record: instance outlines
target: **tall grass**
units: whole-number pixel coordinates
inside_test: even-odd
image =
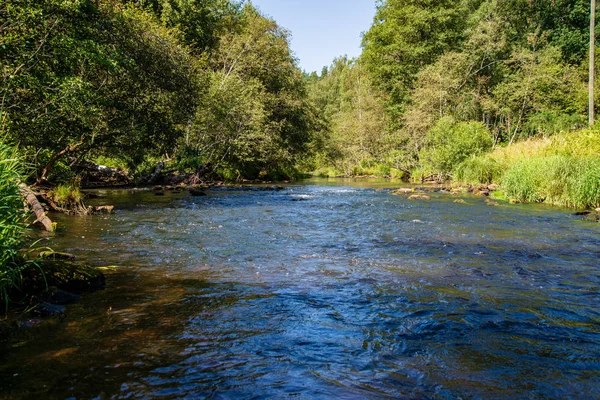
[[[22,160],[15,149],[4,142],[0,139],[0,298],[7,300],[7,290],[18,283],[22,265],[19,259],[20,251],[24,237],[26,215],[22,198],[20,194],[18,185],[24,172]]]
[[[78,185],[73,184],[59,184],[53,189],[49,192],[49,195],[55,203],[62,207],[72,207],[80,205],[84,197]]]
[[[469,183],[500,183],[509,199],[519,202],[544,202],[561,206],[586,209],[600,207],[600,131],[595,128],[558,134],[549,138],[531,139],[505,147],[501,147],[486,155],[472,158],[456,166],[454,173],[457,180]]]

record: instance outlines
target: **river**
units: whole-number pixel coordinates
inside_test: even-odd
[[[467,204],[454,204],[455,196],[433,193],[430,200],[413,201],[388,192],[394,185],[384,181],[314,180],[272,191],[228,188],[210,190],[205,198],[170,192],[158,197],[150,190],[98,191],[97,204],[115,204],[115,213],[106,216],[76,217],[58,216],[59,228],[50,245],[56,250],[75,253],[80,261],[107,268],[107,289],[86,295],[83,301],[68,307],[66,318],[26,330],[20,337],[0,340],[0,398],[132,398],[267,398],[334,399],[395,398],[420,399],[493,399],[600,398],[600,225],[572,215],[568,210],[536,205],[489,205],[483,199],[464,195]]]

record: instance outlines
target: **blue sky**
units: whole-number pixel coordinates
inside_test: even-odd
[[[275,19],[279,25],[292,32],[291,48],[299,60],[299,67],[308,72],[316,71],[320,73],[323,66],[329,66],[335,57],[346,55],[350,58],[360,55],[361,33],[369,29],[372,23],[375,12],[375,0],[252,0],[252,2],[262,13]]]

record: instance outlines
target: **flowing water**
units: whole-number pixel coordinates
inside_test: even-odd
[[[467,204],[457,204],[449,194],[433,194],[430,201],[412,201],[391,195],[382,182],[312,181],[275,191],[228,188],[210,190],[207,197],[192,197],[185,193],[156,196],[150,191],[100,191],[97,202],[117,206],[113,215],[76,218],[61,217],[53,248],[74,253],[82,260],[97,266],[117,266],[107,270],[107,289],[86,295],[82,302],[69,306],[65,319],[45,323],[0,343],[0,398],[245,398],[358,399],[368,398],[447,399],[579,399],[600,398],[600,225],[570,215],[569,211],[542,206],[488,205],[481,198],[465,197]]]

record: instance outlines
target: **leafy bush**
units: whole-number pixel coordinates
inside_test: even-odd
[[[16,150],[6,144],[0,139],[0,298],[6,298],[6,291],[17,283],[20,271],[19,252],[23,242],[26,215],[18,185],[23,173],[22,162]]]
[[[428,133],[425,148],[420,152],[421,161],[425,169],[432,173],[437,175],[448,176],[458,165],[469,157],[479,155],[491,149],[493,142],[491,135],[487,127],[481,123],[476,121],[464,122],[456,122],[453,118],[445,117],[440,120]]]

